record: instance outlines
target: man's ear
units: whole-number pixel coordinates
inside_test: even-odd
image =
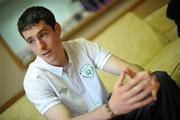
[[[55,31],[60,37],[61,33],[61,28],[60,24],[56,22],[55,27]]]

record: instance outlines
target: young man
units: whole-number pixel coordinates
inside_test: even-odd
[[[31,63],[27,71],[24,82],[24,87],[27,97],[31,100],[42,115],[49,120],[106,120],[111,119],[115,120],[134,119],[152,119],[159,118],[166,119],[179,118],[177,113],[180,107],[173,108],[177,106],[177,99],[171,103],[163,98],[171,96],[172,100],[174,100],[173,94],[180,98],[179,88],[177,86],[165,73],[159,72],[153,74],[144,70],[137,65],[131,64],[115,56],[95,43],[86,40],[82,38],[71,41],[61,42],[60,38],[61,32],[61,27],[56,21],[53,14],[46,8],[38,6],[27,8],[18,20],[18,29],[23,38],[26,40],[32,50],[37,56],[34,62]],[[114,86],[110,98],[98,76],[95,69],[101,69],[105,71],[120,76]],[[124,86],[123,81],[126,75],[130,76],[131,80]],[[171,109],[175,110],[174,114],[168,113],[168,116],[165,116]],[[161,105],[165,104],[170,105],[173,109]],[[157,78],[161,81],[162,78],[162,82],[157,82]]]

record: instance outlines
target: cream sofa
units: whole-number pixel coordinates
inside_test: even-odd
[[[144,19],[139,18],[134,13],[128,13],[122,17],[124,18],[119,19],[115,22],[107,29],[93,40],[106,48],[110,51],[115,55],[120,57],[132,63],[138,64],[142,66],[146,69],[151,71],[155,71],[159,70],[161,71],[165,71],[174,78],[179,86],[180,84],[180,53],[179,49],[180,45],[180,38],[177,37],[176,29],[176,25],[170,20],[166,16],[165,12],[167,6],[165,5],[160,9],[148,16]],[[114,83],[118,78],[118,77],[99,71],[98,71],[107,89],[108,89],[110,92]]]
[[[151,71],[160,70],[167,71],[176,81],[180,86],[180,53],[179,49],[180,45],[180,40],[177,36],[176,31],[175,32],[176,27],[174,23],[165,17],[165,13],[166,5],[159,10],[144,19],[141,19],[134,14],[130,13],[125,14],[122,18],[120,18],[116,21],[93,40],[98,43],[102,46],[110,51],[114,54],[130,62],[138,64]],[[16,103],[9,108],[0,115],[0,120],[42,120],[44,119],[38,112],[32,104],[28,100],[25,95],[16,102]],[[104,72],[98,71],[103,82],[108,91],[112,91],[111,90],[114,83],[118,78],[117,76],[113,76]]]

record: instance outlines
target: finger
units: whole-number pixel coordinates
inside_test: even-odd
[[[129,83],[133,83],[129,85],[128,83],[129,86],[130,86],[128,91],[127,92],[126,96],[128,100],[128,97],[130,99],[134,96],[136,96],[142,92],[147,90],[150,91],[148,90],[152,91],[152,89],[150,85],[149,86],[148,81],[144,80],[140,80],[143,78],[141,77],[136,77],[130,82]],[[146,96],[141,96],[144,97]]]
[[[152,89],[152,95],[156,101],[157,98],[157,94],[160,87],[159,81],[158,83],[156,76],[155,78],[154,74],[152,77],[151,83]]]
[[[123,81],[125,77],[125,73],[121,72],[119,79],[117,80],[114,86],[115,88],[123,85]]]
[[[146,71],[142,74],[144,74],[144,79],[143,77],[144,81],[147,81],[147,85],[145,86],[151,86],[152,89],[151,94],[153,97],[155,101],[157,97],[157,93],[159,89],[159,84],[155,76],[150,73],[149,71]]]
[[[147,71],[141,71],[143,72],[138,72],[136,76],[130,81],[125,85],[123,86],[125,91],[127,91],[128,94],[126,96],[127,98],[131,98],[133,96],[137,94],[141,91],[145,89],[147,89],[148,86],[151,87],[150,83],[151,77]]]
[[[124,79],[125,79],[127,74],[130,74],[130,70],[127,68],[123,70],[122,70],[119,77],[120,80],[118,84],[121,85],[123,84]]]
[[[148,88],[143,90],[137,94],[133,96],[131,96],[133,97],[129,99],[128,102],[129,104],[133,104],[137,102],[141,101],[148,98],[151,92],[151,88]]]
[[[154,101],[154,99],[151,95],[151,97],[147,97],[149,98],[143,100],[131,105],[133,110],[134,109],[140,108],[148,104],[149,104]]]
[[[128,75],[132,78],[134,78],[136,76],[137,72],[132,70],[133,69],[127,68],[123,71],[125,71],[127,75]]]
[[[122,80],[124,80],[126,76],[126,71],[124,70],[122,70],[120,74],[120,75],[119,79]]]
[[[142,90],[144,86],[143,85],[139,85],[137,84],[142,84],[141,81],[142,81],[140,77],[139,79],[138,75],[137,77],[134,77],[133,79],[123,86],[122,87],[123,90],[127,92],[126,97],[128,98],[129,96],[129,98],[134,95],[138,92]],[[131,89],[135,88],[133,87],[137,87],[133,90],[131,90]],[[139,87],[140,86],[142,87]]]

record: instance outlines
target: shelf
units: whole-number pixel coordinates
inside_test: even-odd
[[[61,38],[62,41],[66,41],[68,40],[75,34],[85,27],[89,24],[94,21],[103,14],[109,9],[119,2],[121,1],[119,0],[112,0],[112,1],[106,4],[103,5],[105,6],[103,6],[98,10],[94,12],[92,12],[87,16],[83,18],[79,21],[78,22],[75,27],[72,27],[70,31],[66,32],[64,32],[62,37]]]

